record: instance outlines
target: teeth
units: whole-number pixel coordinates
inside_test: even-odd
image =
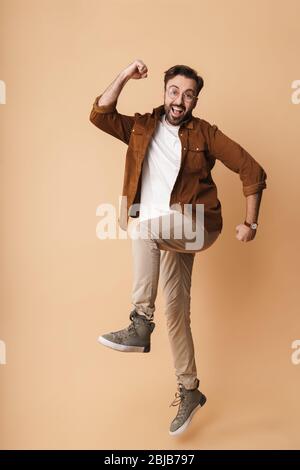
[[[177,115],[178,114],[182,112],[182,109],[178,108],[176,108],[172,106],[173,113],[174,111]]]

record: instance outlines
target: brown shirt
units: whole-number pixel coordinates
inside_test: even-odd
[[[211,176],[211,171],[215,164],[215,159],[219,160],[232,171],[239,174],[243,187],[244,196],[252,195],[266,188],[266,172],[250,154],[238,144],[221,132],[216,125],[212,125],[201,118],[192,116],[179,127],[179,137],[182,145],[181,166],[170,196],[170,206],[177,203],[183,211],[184,204],[192,204],[192,215],[195,220],[196,204],[204,204],[204,225],[208,232],[217,230],[221,231],[223,226],[220,201],[217,197],[217,188]],[[127,144],[127,148],[119,224],[122,229],[126,231],[129,217],[138,217],[139,213],[132,205],[140,202],[141,190],[142,166],[147,150],[160,118],[164,111],[164,105],[154,108],[152,112],[143,114],[137,113],[133,116],[121,115],[116,108],[116,101],[110,105],[97,106],[100,95],[95,99],[90,115],[90,121],[100,129]]]

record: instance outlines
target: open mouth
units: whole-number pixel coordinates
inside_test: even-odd
[[[184,113],[183,109],[179,108],[175,106],[171,106],[171,112],[174,117],[180,117]]]

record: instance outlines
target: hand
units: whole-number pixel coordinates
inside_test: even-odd
[[[146,65],[145,65],[143,61],[137,59],[127,67],[125,68],[124,73],[129,79],[137,79],[146,78],[148,70]]]
[[[252,229],[244,224],[240,224],[236,226],[236,238],[241,241],[247,242],[252,240],[254,239],[256,234],[256,230]]]

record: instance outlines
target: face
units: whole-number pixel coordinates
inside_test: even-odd
[[[196,81],[181,75],[177,75],[168,81],[166,85],[166,89],[164,93],[164,104],[166,119],[168,123],[175,126],[179,125],[188,118],[192,115],[192,111],[195,107],[197,103],[197,98],[194,98],[190,101],[184,97],[183,93],[186,92],[186,95],[196,95]],[[171,95],[169,95],[169,90],[171,91]]]

